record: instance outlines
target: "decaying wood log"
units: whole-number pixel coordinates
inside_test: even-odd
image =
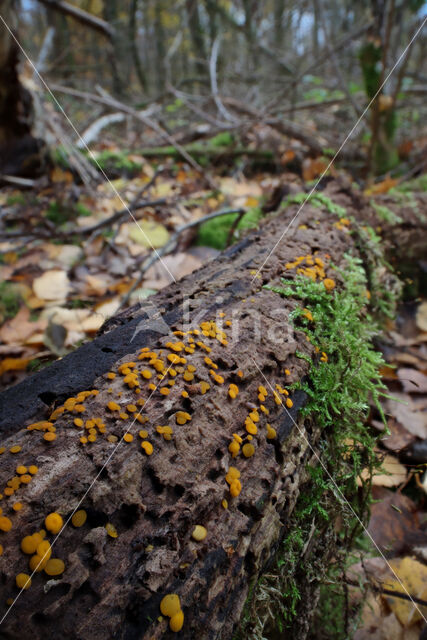
[[[155,295],[147,304],[127,311],[107,323],[100,337],[0,395],[3,453],[0,457],[2,508],[0,542],[5,550],[0,558],[0,637],[71,638],[82,640],[173,638],[168,618],[160,615],[160,603],[165,594],[178,593],[185,618],[179,637],[229,640],[242,612],[249,586],[274,555],[283,536],[283,525],[291,513],[319,442],[319,430],[310,418],[302,420],[297,413],[307,400],[302,390],[289,395],[288,407],[276,403],[273,392],[305,377],[309,366],[301,354],[314,362],[319,357],[303,333],[292,328],[288,315],[299,303],[291,297],[284,299],[262,285],[277,283],[287,266],[298,256],[313,255],[324,263],[325,276],[342,285],[330,264],[345,267],[345,253],[360,254],[353,235],[328,210],[307,204],[258,275],[258,270],[297,211],[292,205],[200,270]],[[35,572],[31,586],[20,593],[14,582],[18,573],[29,573],[29,557],[20,548],[22,538],[45,528],[45,517],[52,512],[60,513],[66,525],[57,537],[48,531],[54,557],[64,560],[66,570],[58,576]],[[328,193],[358,219],[362,216],[357,199],[332,185]],[[228,448],[234,433],[251,439],[255,455],[233,457]],[[87,521],[78,528],[69,521],[75,509],[85,509]],[[231,466],[240,470],[241,489],[225,480]],[[196,524],[206,528],[207,536],[198,542],[191,536]],[[18,465],[39,467],[36,474],[17,469]],[[47,421],[35,429],[26,428],[35,421]],[[134,437],[130,443],[120,439],[126,432]],[[14,512],[12,504],[22,502],[22,509]],[[331,553],[327,543],[321,554]]]

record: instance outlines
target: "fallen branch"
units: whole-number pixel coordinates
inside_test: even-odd
[[[110,39],[114,38],[115,31],[111,25],[107,22],[82,9],[70,4],[64,0],[39,0],[39,2],[49,8],[60,12],[71,17],[82,24],[95,30],[98,31]]]
[[[141,268],[137,278],[130,289],[123,297],[120,303],[119,309],[122,309],[129,301],[133,292],[140,286],[148,269],[158,260],[168,253],[172,252],[180,235],[185,231],[200,225],[210,220],[230,214],[239,214],[234,222],[230,231],[227,245],[232,236],[231,231],[234,233],[235,227],[246,212],[244,209],[224,209],[207,215],[184,224],[176,228],[167,243],[162,247],[152,252],[151,256],[148,258]]]

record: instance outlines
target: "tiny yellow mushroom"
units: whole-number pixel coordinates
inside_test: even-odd
[[[17,453],[21,451],[21,446],[17,445],[14,445],[9,449],[10,453],[16,454]]]
[[[335,282],[333,279],[329,278],[326,278],[323,280],[323,284],[326,290],[329,291],[333,290],[335,287]]]
[[[107,408],[111,411],[120,411],[120,407],[117,403],[113,401],[109,401],[107,405]]]
[[[45,519],[45,526],[47,530],[56,535],[61,529],[63,525],[63,520],[60,514],[56,512],[52,512]]]
[[[43,436],[43,439],[47,442],[53,442],[56,438],[57,437],[55,433],[50,432],[46,432]]]
[[[276,438],[277,434],[275,429],[271,427],[271,426],[268,422],[267,425],[267,439],[272,439]]]
[[[255,452],[255,448],[252,444],[248,443],[247,443],[243,445],[242,450],[243,455],[247,458],[251,457],[253,456]]]
[[[196,525],[191,535],[193,539],[197,541],[201,541],[205,539],[207,535],[207,530],[204,526],[200,525]]]
[[[4,516],[0,516],[0,531],[7,532],[12,528],[12,522],[8,517]]]
[[[240,449],[240,445],[234,438],[233,441],[229,444],[228,449],[234,459],[238,454]]]
[[[228,396],[229,394],[230,398],[235,399],[237,396],[239,392],[238,386],[234,384],[230,384],[229,387],[228,392]]]
[[[71,519],[71,521],[74,527],[78,528],[84,525],[87,519],[87,514],[85,510],[77,510],[73,515]]]
[[[65,568],[65,564],[64,564],[63,560],[56,558],[49,559],[44,568],[45,573],[50,576],[56,576],[60,575],[64,572]]]
[[[171,617],[169,625],[172,632],[178,632],[182,629],[184,621],[184,614],[181,609],[180,611],[175,614],[175,615]]]
[[[160,610],[163,616],[172,617],[181,611],[180,599],[178,595],[174,593],[170,593],[163,597],[160,604]]]
[[[105,526],[105,528],[107,532],[108,535],[113,538],[117,538],[118,536],[117,530],[116,529],[112,523],[107,523]]]
[[[147,441],[143,441],[142,443],[141,441],[141,447],[147,455],[151,455],[153,452],[153,446],[151,443]]]
[[[16,586],[20,589],[28,589],[31,585],[31,579],[29,575],[24,573],[18,573],[16,577]]]
[[[34,535],[29,535],[22,538],[20,545],[22,552],[26,554],[31,555],[35,553],[38,545],[42,541]]]

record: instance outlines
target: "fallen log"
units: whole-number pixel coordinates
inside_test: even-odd
[[[295,219],[300,204],[291,204],[207,266],[108,322],[95,340],[0,395],[2,446],[0,460],[2,507],[0,518],[0,637],[15,639],[27,635],[37,639],[57,636],[82,640],[170,638],[182,626],[178,637],[228,640],[237,628],[250,588],[300,526],[291,521],[297,499],[314,485],[309,471],[317,466],[328,429],[316,413],[304,414],[304,407],[313,407],[313,387],[298,384],[327,363],[329,354],[318,352],[306,329],[313,320],[301,297],[301,281],[321,284],[315,295],[331,296],[345,289],[352,259],[365,258],[357,273],[372,284],[370,293],[357,289],[362,309],[378,310],[389,304],[395,281],[386,269],[379,247],[356,221],[375,215],[364,200],[362,211],[355,195],[332,184],[321,200],[309,202]],[[327,564],[337,545],[333,519],[323,523],[320,537],[311,528],[300,550],[319,570]],[[305,638],[315,605],[319,579],[302,575],[296,563],[293,579],[304,597],[290,637]],[[265,286],[280,288],[282,275],[300,284],[300,292],[283,297]],[[357,370],[348,371],[357,392]],[[364,310],[354,321],[362,325],[367,321]],[[327,406],[327,394],[317,398],[319,405]],[[337,427],[342,417],[330,410]]]

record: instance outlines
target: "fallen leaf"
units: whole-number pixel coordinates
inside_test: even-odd
[[[19,311],[16,316],[5,323],[0,329],[0,340],[7,344],[17,344],[25,342],[30,336],[38,331],[43,330],[47,326],[47,322],[42,319],[40,319],[35,322],[30,322],[30,312],[27,307],[23,306]]]
[[[427,376],[421,372],[411,368],[399,368],[397,373],[405,392],[412,393],[427,393]]]
[[[142,219],[137,224],[129,225],[128,235],[131,240],[136,243],[148,248],[159,248],[164,246],[169,240],[169,233],[164,226],[150,219]]]
[[[383,487],[378,486],[374,486],[372,492],[372,497],[374,501],[371,507],[371,511],[368,530],[376,544],[383,552],[392,552],[397,555],[405,546],[409,533],[417,531],[419,524],[415,504],[410,498],[397,492],[393,492]]]
[[[419,306],[417,310],[416,317],[416,324],[418,328],[422,331],[427,331],[427,301],[423,301]]]
[[[389,450],[398,452],[409,444],[415,440],[415,436],[407,431],[398,421],[391,417],[387,422],[387,424],[390,434],[385,436],[381,439],[381,443]]]
[[[402,393],[394,392],[393,396],[397,400],[389,399],[386,400],[385,405],[387,413],[392,416],[410,433],[423,439],[427,438],[427,415],[416,410],[416,406],[413,401],[410,395]]]
[[[47,301],[65,301],[65,300],[70,289],[70,283],[66,272],[61,270],[49,270],[39,277],[34,279],[33,284],[33,289],[37,298]]]
[[[85,293],[89,296],[93,295],[100,296],[104,295],[108,288],[108,284],[103,277],[91,275],[86,275],[86,286]]]
[[[4,358],[0,363],[0,375],[7,371],[12,371],[25,370],[30,360],[31,359],[25,358]]]
[[[375,486],[389,487],[398,486],[406,480],[407,472],[405,467],[400,463],[398,459],[386,453],[382,462],[379,470],[375,472],[372,478],[372,485]],[[369,469],[364,469],[361,474],[361,479],[366,481],[369,477]],[[361,481],[358,477],[358,484],[361,485]]]
[[[400,559],[393,558],[388,562],[398,578],[389,578],[383,586],[390,590],[401,592],[407,591],[411,596],[425,600],[427,596],[427,567],[411,557],[407,557]],[[403,626],[407,627],[422,619],[422,615],[427,618],[427,607],[422,605],[418,605],[414,607],[413,603],[409,601],[384,595],[383,597],[392,611],[393,611]]]

